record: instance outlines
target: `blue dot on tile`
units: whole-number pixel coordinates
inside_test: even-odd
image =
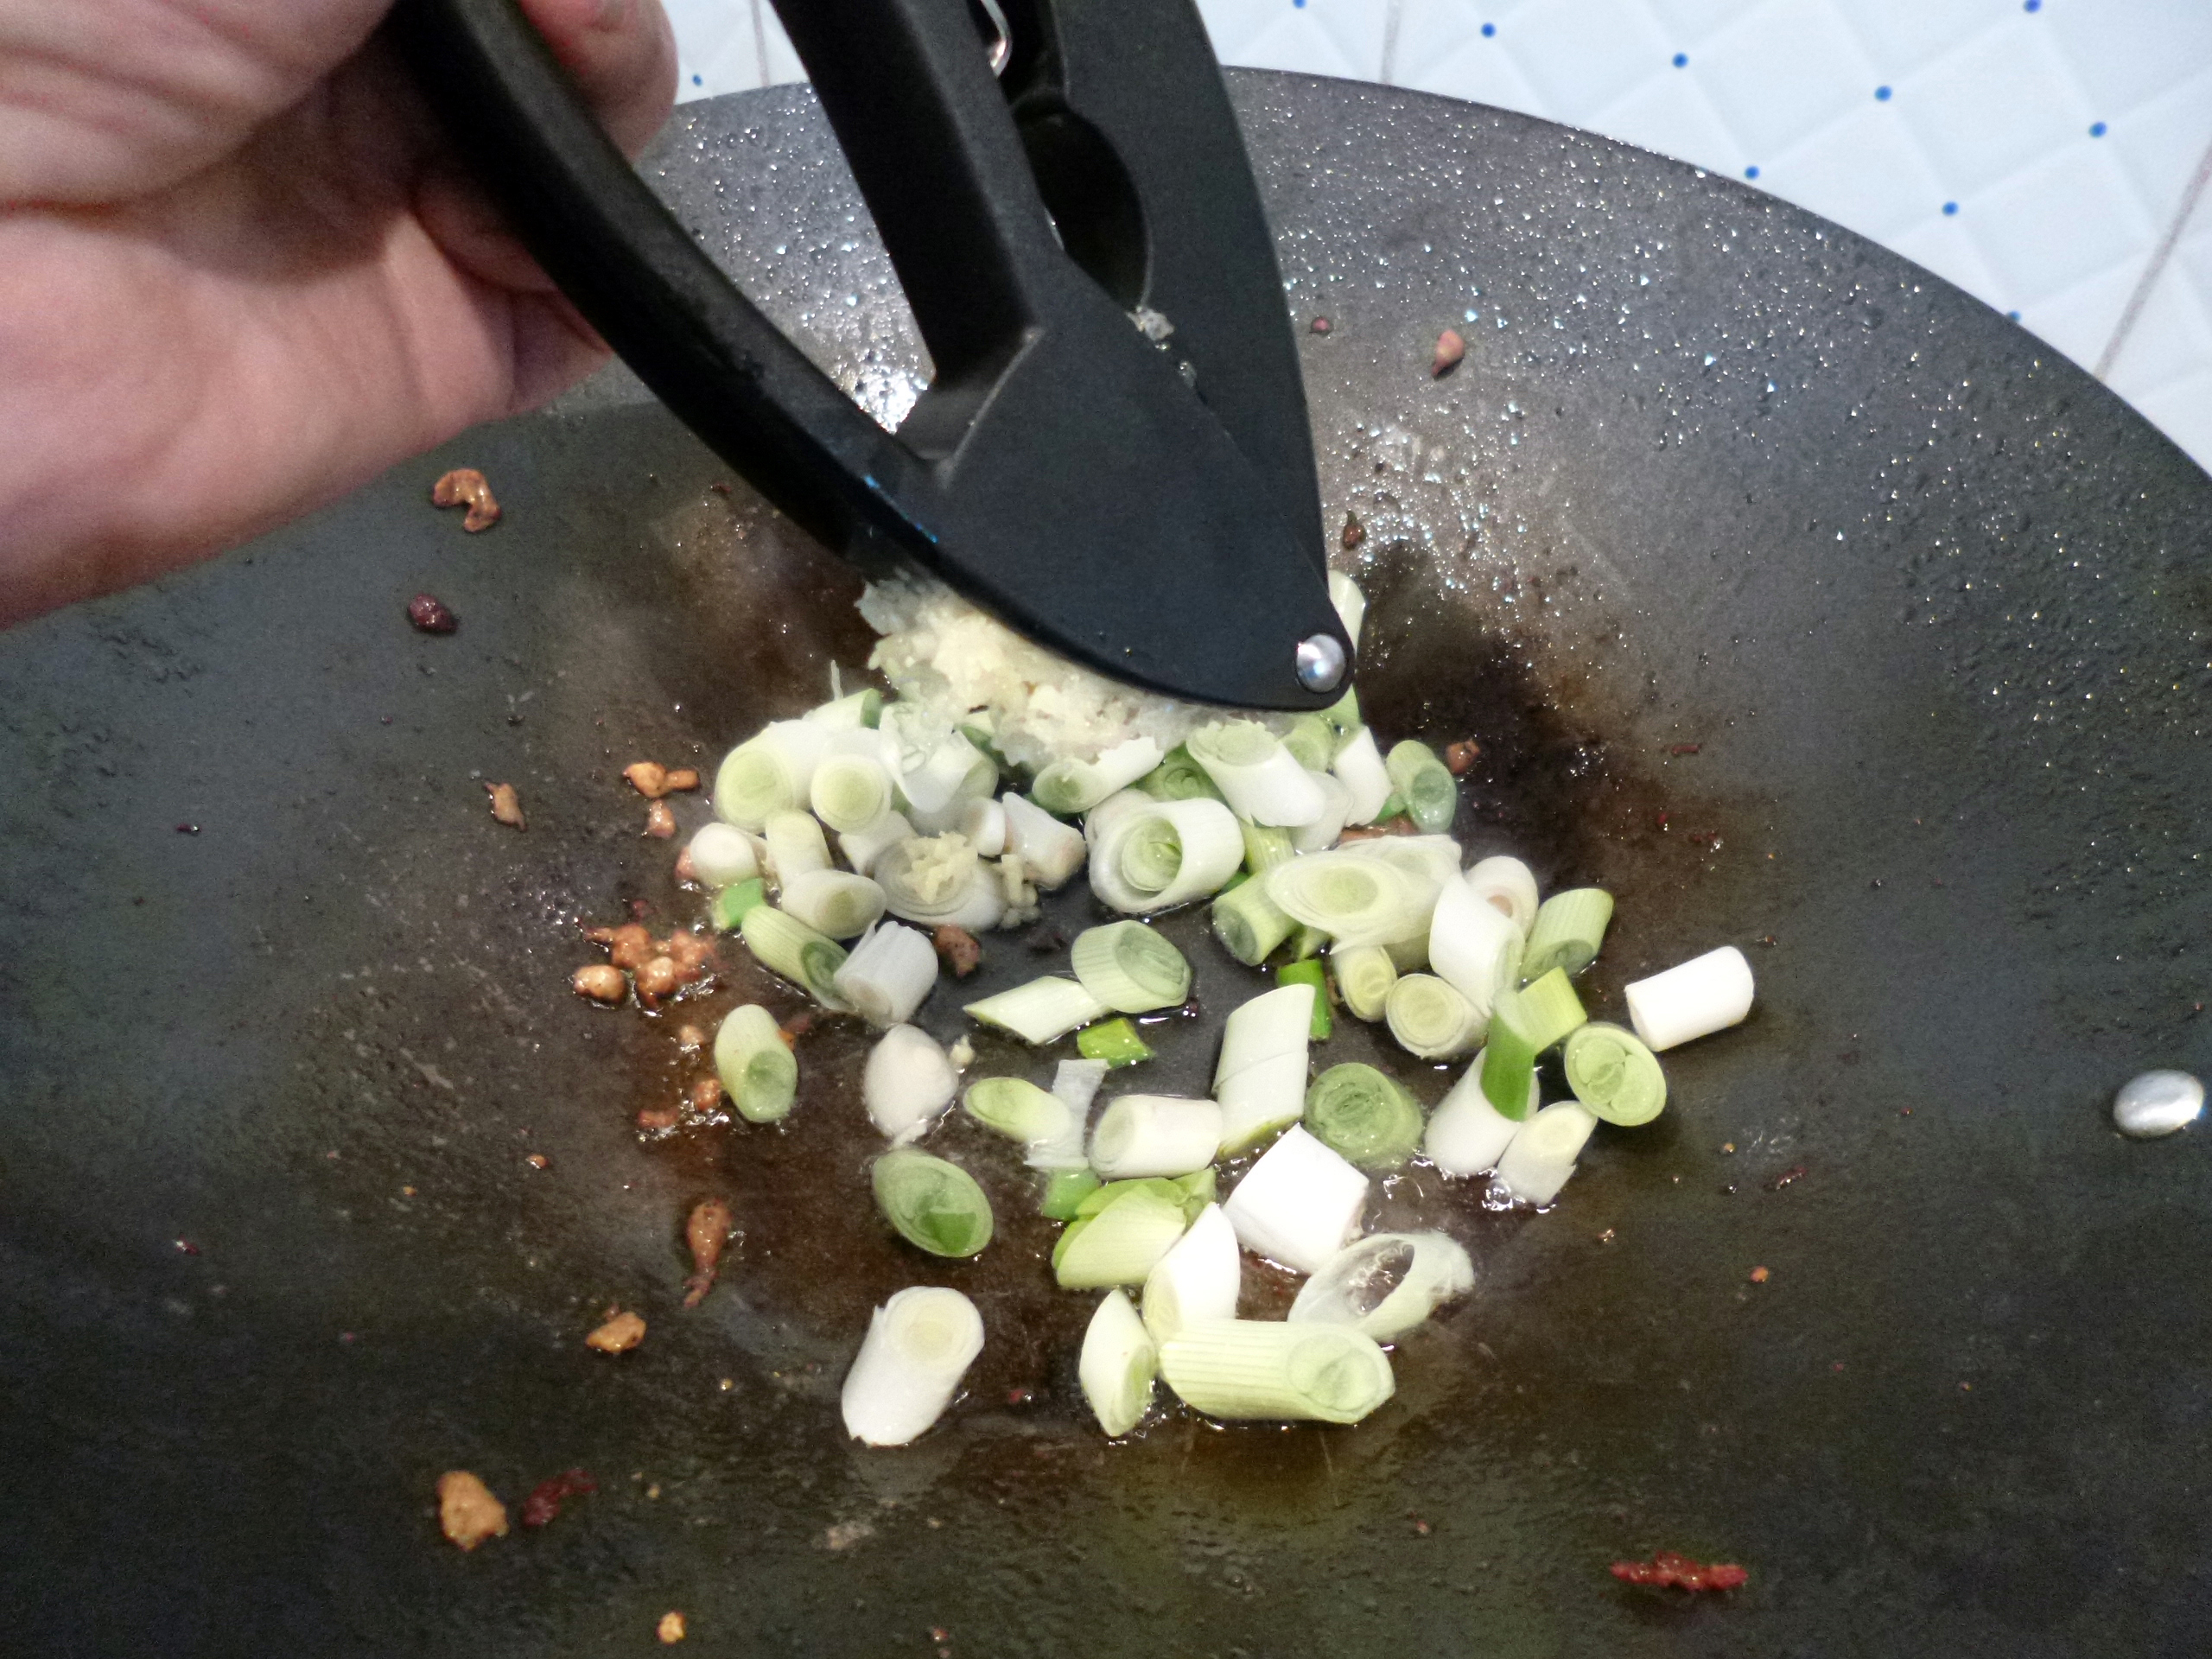
[[[2024,0],[2024,10],[2030,13],[2035,13],[2041,10],[2042,0]]]
[[[2008,319],[2016,322],[2021,321],[2021,313],[2016,309],[2007,311]]]
[[[1955,215],[1959,210],[1959,205],[1955,201],[1948,201],[1943,204],[1942,211],[1946,215]]]
[[[1485,37],[1494,36],[1497,31],[1495,24],[1491,22],[1484,22],[1481,27],[1481,34]]]
[[[1678,52],[1674,56],[1672,60],[1674,67],[1679,68],[1686,67],[1688,61],[1688,54]]]
[[[702,85],[702,79],[701,75],[695,73],[691,76],[692,83],[696,86]]]
[[[2092,124],[2089,130],[2090,136],[2094,137],[2101,137],[2106,135],[2107,129],[2106,122],[2100,121]]]
[[[1892,88],[1886,85],[1876,87],[1874,95],[1878,101],[1889,101],[1892,96]]]
[[[1755,180],[1760,176],[1760,168],[1756,165],[1751,165],[1745,168],[1745,175],[1747,180]]]

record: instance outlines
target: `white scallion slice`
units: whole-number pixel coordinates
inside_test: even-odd
[[[1313,776],[1274,733],[1254,720],[1233,720],[1211,723],[1194,731],[1185,743],[1190,753],[1206,772],[1229,805],[1241,817],[1258,825],[1293,827],[1311,823],[1323,812],[1326,799]]]
[[[1351,804],[1346,822],[1356,825],[1373,823],[1393,791],[1384,760],[1377,748],[1370,728],[1361,725],[1342,742],[1330,768],[1348,791]]]
[[[876,861],[872,875],[883,889],[890,914],[933,927],[951,925],[976,932],[995,926],[1006,912],[1004,893],[994,871],[982,861],[965,838],[954,832],[906,840],[890,848]]]
[[[885,702],[880,691],[870,688],[840,696],[809,710],[804,719],[839,731],[877,727]]]
[[[919,1137],[950,1104],[957,1088],[957,1075],[944,1049],[927,1033],[910,1025],[897,1025],[887,1029],[870,1052],[864,1067],[862,1096],[871,1122],[880,1133],[900,1145]]]
[[[716,1075],[732,1107],[748,1122],[763,1124],[787,1116],[795,1098],[798,1074],[796,1058],[772,1014],[760,1005],[742,1005],[732,1010],[718,1027],[713,1052]]]
[[[1308,1089],[1303,1121],[1311,1134],[1357,1166],[1375,1172],[1399,1168],[1408,1161],[1421,1143],[1423,1127],[1421,1110],[1411,1094],[1395,1080],[1371,1065],[1351,1061],[1325,1070]]]
[[[1386,772],[1417,827],[1428,834],[1448,830],[1456,814],[1458,803],[1457,781],[1432,749],[1417,741],[1408,739],[1394,746],[1386,760]]]
[[[1447,835],[1430,834],[1415,836],[1393,835],[1357,840],[1339,850],[1351,856],[1379,860],[1393,865],[1414,882],[1421,895],[1421,910],[1425,919],[1445,886],[1461,880],[1462,850],[1458,842]]]
[[[1312,1273],[1332,1256],[1357,1231],[1369,1190],[1369,1178],[1297,1124],[1291,1125],[1240,1179],[1223,1207],[1243,1246],[1299,1272]]]
[[[1179,746],[1168,751],[1160,764],[1135,785],[1151,798],[1164,800],[1198,798],[1223,798],[1221,792],[1186,747]]]
[[[1600,888],[1580,888],[1556,893],[1539,908],[1524,950],[1521,971],[1524,978],[1534,979],[1557,967],[1571,976],[1580,972],[1599,954],[1615,906],[1611,895]]]
[[[861,831],[839,836],[839,848],[848,862],[857,874],[873,876],[875,865],[884,854],[902,842],[916,838],[917,832],[908,820],[895,811],[889,812]]]
[[[1064,1289],[1099,1288],[1118,1285],[1140,1286],[1185,1230],[1186,1218],[1183,1203],[1155,1190],[1151,1183],[1129,1183],[1103,1207],[1068,1225],[1054,1249],[1052,1262],[1058,1284]]]
[[[1741,1022],[1751,1009],[1755,986],[1748,962],[1736,947],[1726,946],[1656,975],[1625,986],[1624,995],[1634,1031],[1654,1052],[1660,1052]]]
[[[1565,974],[1556,968],[1521,990],[1500,995],[1491,1020],[1482,1071],[1482,1089],[1493,1105],[1509,1116],[1516,1116],[1526,1095],[1536,1058],[1586,1021],[1586,1014]]]
[[[1400,975],[1424,971],[1430,966],[1428,949],[1427,930],[1425,926],[1421,931],[1408,938],[1389,942],[1382,947],[1389,957],[1394,968]]]
[[[976,849],[979,856],[988,859],[999,858],[1007,851],[1007,823],[1006,810],[999,801],[984,797],[965,800],[962,807],[957,830]]]
[[[1437,1307],[1473,1288],[1473,1264],[1465,1248],[1442,1232],[1372,1234],[1350,1245],[1314,1274],[1300,1289],[1287,1317],[1289,1322],[1312,1322],[1348,1326],[1379,1343],[1389,1342],[1426,1321]]]
[[[868,878],[847,872],[826,869],[805,873],[785,882],[778,901],[782,908],[832,939],[845,940],[858,938],[881,918],[886,903],[881,888]]]
[[[807,802],[813,770],[829,747],[830,731],[822,724],[804,721],[774,722],[731,752],[718,767],[714,789],[714,807],[718,817],[744,830],[760,831],[773,814],[802,806]]]
[[[992,792],[997,782],[997,766],[964,735],[916,705],[896,704],[886,709],[880,728],[887,736],[898,791],[906,809],[919,823],[923,818],[950,813],[957,817],[960,801]]]
[[[1160,1348],[1160,1374],[1181,1401],[1205,1415],[1223,1420],[1359,1421],[1391,1397],[1395,1384],[1389,1359],[1373,1339],[1347,1327],[1310,1322],[1211,1320],[1190,1322]]]
[[[1081,1122],[1065,1100],[1025,1079],[1003,1077],[979,1080],[968,1087],[963,1100],[963,1110],[979,1123],[1023,1145],[1026,1149],[1059,1147],[1080,1135]],[[1060,1166],[1080,1166],[1085,1160],[1080,1156],[1079,1143],[1075,1163]],[[1033,1159],[1028,1160],[1033,1167],[1051,1167],[1036,1164]]]
[[[803,875],[830,869],[833,863],[821,823],[806,811],[793,810],[772,814],[764,829],[767,862],[773,880],[780,889]]]
[[[1082,1026],[1106,1017],[1112,1012],[1077,981],[1047,976],[964,1006],[964,1011],[975,1019],[1008,1032],[1035,1046],[1047,1045]]]
[[[1222,1048],[1214,1075],[1213,1093],[1223,1111],[1222,1156],[1237,1156],[1280,1128],[1297,1122],[1304,1109],[1315,987],[1294,982],[1262,994],[1233,1009],[1224,1023]]]
[[[845,1380],[841,1400],[842,1419],[850,1436],[873,1446],[906,1446],[926,1431],[950,1405],[966,1371],[982,1348],[985,1335],[980,1314],[967,1296],[945,1287],[912,1287],[897,1293],[873,1314],[868,1332]]]
[[[1241,1290],[1241,1252],[1233,1227],[1218,1205],[1209,1203],[1146,1279],[1142,1300],[1142,1320],[1156,1340],[1166,1340],[1192,1319],[1234,1319]]]
[[[758,851],[751,836],[731,824],[717,821],[703,825],[687,844],[694,878],[702,886],[716,891],[757,877],[760,873]]]
[[[934,987],[938,973],[938,960],[931,941],[916,931],[893,922],[881,922],[862,937],[834,976],[834,987],[842,1001],[874,1027],[884,1027],[907,1022]]]
[[[1521,1126],[1497,1163],[1496,1176],[1515,1199],[1541,1209],[1552,1204],[1575,1166],[1577,1158],[1599,1120],[1580,1102],[1557,1102],[1541,1109]]]
[[[1244,856],[1243,840],[1235,815],[1222,802],[1203,798],[1158,802],[1133,791],[1103,804],[1085,825],[1090,844],[1090,875],[1094,892],[1114,908],[1133,914],[1164,911],[1214,893],[1236,873]]]
[[[1191,967],[1176,946],[1142,922],[1129,920],[1090,928],[1077,936],[1071,950],[1071,964],[1078,981],[1109,1009],[1126,1014],[1142,1014],[1179,1005],[1189,996]]]
[[[1127,1095],[1112,1101],[1101,1115],[1090,1137],[1090,1166],[1108,1179],[1179,1176],[1193,1173],[1211,1164],[1222,1142],[1222,1109],[1213,1101],[1154,1095]]]
[[[1217,895],[1210,908],[1209,918],[1214,934],[1231,957],[1248,966],[1256,967],[1287,938],[1297,925],[1268,896],[1264,880],[1251,878]]]
[[[1135,783],[1160,764],[1163,754],[1159,744],[1148,737],[1135,737],[1103,752],[1096,761],[1065,760],[1053,762],[1038,773],[1030,792],[1032,800],[1045,810],[1065,817],[1083,814],[1116,792]]]
[[[1376,944],[1347,947],[1340,944],[1331,947],[1329,956],[1343,1007],[1358,1019],[1372,1023],[1384,1019],[1388,997],[1400,976],[1386,946]]]
[[[1511,1116],[1501,1113],[1491,1103],[1480,1084],[1485,1052],[1478,1052],[1431,1115],[1424,1139],[1423,1155],[1445,1175],[1461,1179],[1492,1169],[1525,1119],[1537,1111],[1540,1104],[1540,1084],[1531,1073],[1522,1112]]]
[[[1084,1121],[1110,1067],[1108,1062],[1086,1058],[1059,1060],[1056,1068],[1051,1092],[1066,1103],[1079,1120]]]
[[[1465,881],[1452,881],[1441,887],[1429,920],[1427,953],[1430,968],[1467,1000],[1485,1028],[1499,996],[1516,985],[1522,955],[1522,936],[1508,916],[1479,897]]]
[[[1446,981],[1432,975],[1420,974],[1402,976],[1392,988],[1385,1005],[1385,1019],[1394,1039],[1410,1053],[1425,1059],[1446,1060],[1471,1052],[1483,1038],[1485,1022],[1471,1003]]]
[[[1316,713],[1295,715],[1280,738],[1285,747],[1309,772],[1325,773],[1335,753],[1338,740],[1338,728],[1326,715]]]
[[[749,950],[766,966],[805,989],[826,1007],[841,1009],[844,1004],[835,986],[835,976],[846,962],[848,954],[842,947],[792,916],[772,906],[762,904],[749,909],[740,925],[741,936]]]
[[[1084,866],[1089,849],[1081,831],[1053,817],[1021,796],[1007,792],[999,801],[1006,817],[1006,852],[1020,856],[1032,880],[1041,889],[1052,890],[1065,885]]]
[[[813,812],[829,830],[842,834],[854,834],[865,830],[893,810],[893,782],[880,759],[865,753],[840,753],[829,754],[815,768],[810,788],[810,804]]]
[[[1567,1037],[1561,1062],[1567,1080],[1576,1097],[1602,1120],[1621,1127],[1637,1127],[1656,1118],[1666,1104],[1667,1086],[1663,1071],[1653,1052],[1631,1033],[1614,1024],[1591,1021]]]
[[[1367,604],[1363,594],[1351,578],[1340,572],[1331,571],[1328,579],[1329,595],[1355,648],[1358,645]]]
[[[1297,858],[1270,871],[1266,878],[1268,897],[1293,919],[1316,929],[1346,945],[1380,944],[1407,937],[1419,928],[1430,906],[1417,881],[1389,860],[1362,856],[1348,848]]]
[[[1322,812],[1312,823],[1298,828],[1292,833],[1294,850],[1301,854],[1317,853],[1334,846],[1342,834],[1351,809],[1351,793],[1334,775],[1325,772],[1308,772],[1321,791],[1324,799]]]
[[[945,1258],[971,1258],[988,1245],[995,1220],[987,1198],[971,1175],[951,1162],[912,1147],[896,1147],[877,1158],[871,1168],[871,1185],[880,1209],[904,1238],[928,1253]]]
[[[1086,1330],[1078,1365],[1078,1379],[1084,1395],[1107,1436],[1116,1439],[1131,1432],[1143,1417],[1153,1399],[1158,1358],[1155,1343],[1123,1290],[1116,1288],[1101,1303]]]
[[[1494,855],[1482,859],[1468,868],[1462,879],[1475,896],[1501,912],[1525,937],[1533,926],[1539,909],[1537,884],[1532,871],[1519,859],[1505,855]]]

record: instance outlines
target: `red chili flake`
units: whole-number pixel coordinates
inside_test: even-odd
[[[1325,335],[1331,333],[1333,326],[1331,319],[1325,315],[1316,315],[1310,323],[1311,332],[1317,335]]]
[[[1668,828],[1670,814],[1664,810],[1657,812],[1656,821],[1656,826],[1660,830],[1663,831]]]
[[[418,594],[408,601],[406,609],[410,623],[420,632],[446,635],[454,632],[459,626],[459,619],[454,612],[435,596],[426,594]]]
[[[200,828],[197,823],[188,822],[180,822],[174,827],[176,833],[197,836],[200,831]]]
[[[1614,1577],[1626,1583],[1684,1589],[1688,1591],[1726,1590],[1741,1587],[1748,1580],[1747,1571],[1739,1565],[1724,1563],[1701,1564],[1673,1551],[1658,1551],[1649,1561],[1615,1561],[1610,1569]]]
[[[1416,1516],[1412,1518],[1412,1523],[1414,1530],[1419,1535],[1427,1536],[1430,1535],[1433,1529],[1431,1524],[1424,1519]]]
[[[533,1169],[544,1170],[550,1166],[550,1160],[544,1154],[534,1153],[526,1156],[524,1161]]]
[[[522,1525],[528,1528],[543,1528],[558,1516],[563,1503],[570,1497],[595,1493],[598,1489],[593,1478],[582,1469],[570,1469],[544,1480],[536,1486],[523,1502],[520,1516]]]
[[[1749,1276],[1751,1282],[1763,1284],[1768,1281],[1771,1276],[1770,1268],[1760,1264],[1751,1269]]]
[[[930,1634],[932,1641],[943,1643],[950,1640],[950,1633],[945,1627],[931,1627]]]
[[[181,1253],[188,1255],[197,1256],[201,1253],[199,1246],[181,1237],[175,1240],[175,1248]]]
[[[732,493],[732,486],[728,481],[716,480],[709,485],[709,488],[714,492],[727,497]]]
[[[1769,1190],[1780,1191],[1805,1176],[1808,1172],[1805,1164],[1799,1163],[1779,1173],[1768,1183]]]
[[[1006,1397],[1006,1404],[1011,1408],[1030,1403],[1034,1398],[1033,1389],[1025,1386],[1018,1386],[1008,1389]]]
[[[1754,942],[1763,946],[1772,947],[1778,944],[1778,938],[1770,933],[1760,937]]]
[[[1668,752],[1673,756],[1695,755],[1700,752],[1701,744],[1693,742],[1672,745]]]

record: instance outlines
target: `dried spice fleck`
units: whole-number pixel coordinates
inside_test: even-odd
[[[419,593],[408,601],[406,608],[409,621],[417,631],[436,634],[450,634],[457,630],[460,620],[456,613],[434,595]]]
[[[563,1503],[572,1497],[597,1492],[596,1481],[581,1468],[567,1470],[538,1484],[521,1503],[520,1521],[525,1528],[542,1528],[558,1517]]]

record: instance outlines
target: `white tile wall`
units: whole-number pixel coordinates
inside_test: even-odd
[[[2212,0],[1199,0],[1218,52],[1230,63],[1380,81],[1506,107],[1577,125],[1753,182],[1915,258],[2018,321],[2105,379],[2206,466],[2212,467]],[[678,30],[687,96],[703,96],[804,78],[767,0],[664,0]]]

